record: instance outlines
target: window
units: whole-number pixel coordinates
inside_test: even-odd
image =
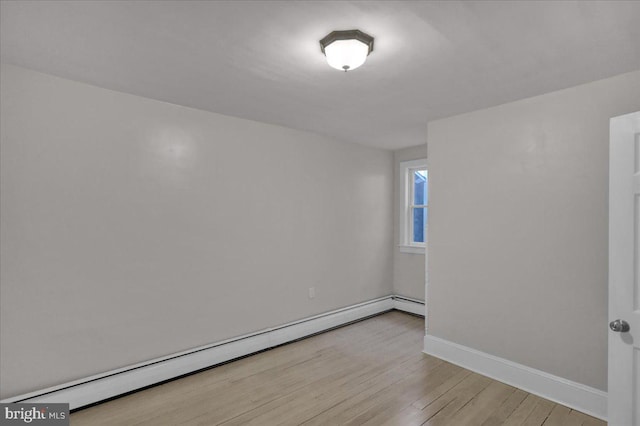
[[[428,210],[428,174],[425,159],[400,162],[401,201],[400,228],[401,232],[400,251],[407,253],[424,253],[426,244],[427,232]]]

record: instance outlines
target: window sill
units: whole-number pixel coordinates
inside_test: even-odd
[[[425,249],[424,247],[410,246],[403,245],[399,246],[400,253],[416,254],[420,254],[424,255],[425,253]]]

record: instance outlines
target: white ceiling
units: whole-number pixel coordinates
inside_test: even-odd
[[[306,1],[213,1],[207,2],[175,1],[2,1],[0,8],[0,57],[1,61],[124,92],[211,111],[320,133],[341,140],[392,149],[425,143],[428,121],[640,69],[640,2],[589,1],[575,2],[534,2]],[[346,74],[328,67],[320,51],[318,40],[335,29],[359,29],[375,36],[375,49],[364,66]]]

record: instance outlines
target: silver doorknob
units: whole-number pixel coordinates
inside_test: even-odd
[[[615,332],[627,332],[631,329],[629,325],[626,321],[618,319],[613,321],[609,324],[610,329]]]

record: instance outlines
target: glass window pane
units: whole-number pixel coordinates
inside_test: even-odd
[[[412,220],[413,220],[413,236],[412,242],[420,243],[424,243],[426,238],[426,234],[428,218],[428,208],[413,208]]]
[[[413,202],[414,205],[424,205],[428,204],[428,195],[427,191],[428,187],[428,179],[427,170],[417,170],[413,172],[414,199]]]
[[[425,208],[413,208],[413,242],[424,242],[425,218]]]

